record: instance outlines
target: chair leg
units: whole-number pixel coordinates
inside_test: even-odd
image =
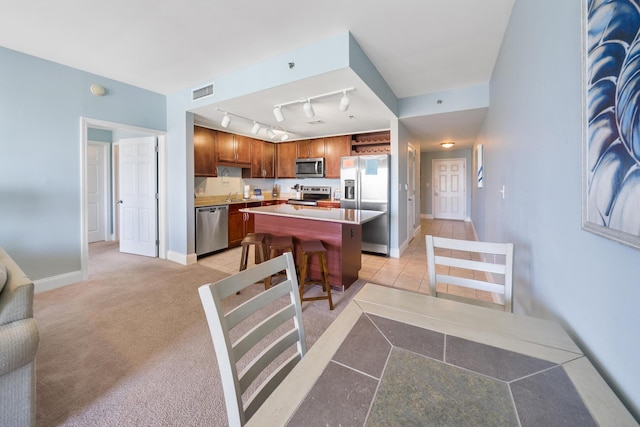
[[[299,276],[299,288],[300,298],[302,302],[304,292],[306,276],[307,264],[307,255],[304,251],[300,255],[300,259],[298,272]]]
[[[322,274],[322,281],[324,289],[327,293],[330,309],[330,311],[334,309],[331,292],[331,286],[329,282],[326,255],[326,253],[322,252],[319,257]]]

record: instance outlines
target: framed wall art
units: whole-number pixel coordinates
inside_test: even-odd
[[[583,191],[583,229],[640,249],[640,0],[584,0],[583,7],[583,70],[584,92]]]

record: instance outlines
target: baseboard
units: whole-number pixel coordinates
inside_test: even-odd
[[[43,292],[55,289],[79,282],[84,281],[82,271],[77,271],[73,272],[67,273],[57,276],[55,276],[34,281],[34,292],[37,293]]]
[[[185,254],[178,253],[173,251],[167,251],[167,259],[182,265],[189,265],[197,263],[197,255],[194,253],[185,255]]]

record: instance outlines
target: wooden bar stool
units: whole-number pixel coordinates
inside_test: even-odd
[[[298,268],[300,276],[300,297],[301,301],[310,301],[328,299],[330,310],[334,310],[331,293],[331,288],[328,277],[329,273],[328,271],[326,255],[327,251],[321,241],[317,240],[312,240],[308,241],[301,241],[301,249]],[[317,256],[319,264],[321,276],[321,282],[326,295],[314,297],[303,297],[305,285],[314,284],[314,281],[307,280],[307,271],[308,263],[313,256]]]
[[[248,233],[241,242],[242,250],[239,271],[245,270],[247,267],[249,251],[250,246],[254,246],[255,256],[255,263],[258,264],[265,261],[267,257],[266,237],[264,233]]]
[[[267,245],[269,249],[269,259],[275,258],[277,256],[285,252],[291,252],[295,257],[293,238],[289,235],[285,236],[281,236],[271,235],[268,239]],[[265,289],[269,289],[271,282],[272,275],[265,280]]]
[[[239,271],[244,271],[247,267],[250,246],[254,246],[255,258],[255,263],[258,264],[266,261],[267,257],[266,235],[263,233],[248,233],[241,242],[242,250]],[[265,289],[268,289],[268,285],[265,280]],[[240,295],[240,292],[236,293]]]

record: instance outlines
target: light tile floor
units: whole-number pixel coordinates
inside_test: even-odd
[[[412,240],[400,258],[385,257],[367,254],[362,254],[362,265],[358,278],[378,284],[422,293],[429,294],[429,278],[427,272],[426,245],[424,236],[428,234],[443,237],[472,240],[476,240],[472,224],[464,221],[421,219],[421,234]],[[231,274],[238,273],[241,254],[241,248],[237,247],[197,260],[201,264]],[[480,291],[461,289],[456,290],[449,286],[448,292],[461,294],[481,299],[492,301],[491,295]],[[253,247],[249,253],[249,266],[253,265],[254,254]]]

